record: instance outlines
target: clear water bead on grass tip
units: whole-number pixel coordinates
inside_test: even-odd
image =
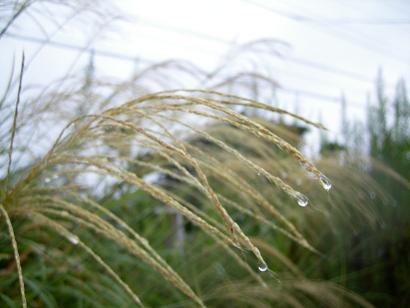
[[[266,263],[262,260],[261,259],[258,263],[258,269],[260,272],[264,272],[267,271],[268,267]]]
[[[322,184],[323,188],[327,191],[328,191],[332,188],[332,184],[331,182],[325,175],[321,174],[319,178]]]
[[[77,236],[73,235],[68,235],[67,238],[72,244],[77,245],[79,242],[79,238]]]
[[[307,197],[301,193],[299,192],[298,191],[295,195],[295,197],[299,206],[304,207],[306,207],[308,205],[309,201]]]
[[[56,174],[53,175],[45,178],[44,177],[44,182],[48,184],[49,183],[50,183],[54,180],[58,179],[58,175]]]

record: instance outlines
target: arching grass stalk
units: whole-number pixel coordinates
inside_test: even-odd
[[[189,90],[190,95],[180,94],[180,90],[145,95],[99,113],[81,116],[67,124],[46,154],[14,181],[14,186],[6,190],[3,205],[14,215],[32,216],[36,223],[49,227],[65,237],[78,236],[61,224],[65,220],[74,223],[114,242],[145,263],[199,306],[204,306],[202,300],[180,276],[161,257],[150,245],[148,241],[131,228],[121,219],[84,194],[76,191],[77,184],[76,177],[91,172],[100,178],[109,177],[135,188],[179,213],[201,229],[220,245],[263,286],[267,286],[262,278],[256,275],[231,246],[238,246],[252,252],[258,260],[259,267],[265,269],[267,265],[258,248],[245,233],[226,208],[235,209],[260,222],[270,222],[262,213],[267,212],[282,225],[276,228],[300,244],[314,251],[303,236],[289,220],[240,174],[227,165],[221,168],[221,161],[212,157],[207,157],[206,153],[172,130],[172,124],[215,145],[233,161],[238,161],[254,173],[260,174],[282,191],[293,197],[299,192],[270,170],[230,144],[183,119],[178,116],[196,116],[208,121],[216,121],[243,131],[268,145],[276,146],[316,175],[323,174],[293,146],[266,126],[234,111],[231,107],[236,106],[260,109],[269,112],[285,114],[320,128],[320,126],[294,114],[253,101],[213,91]],[[207,199],[217,217],[208,214],[188,201],[154,182],[147,181],[142,173],[130,169],[136,166],[147,168],[180,179],[189,187],[195,189]],[[252,207],[258,211],[254,214],[245,206],[216,191],[211,181],[213,177],[222,180],[232,189],[254,203]],[[81,242],[81,247],[106,269],[110,274],[133,298],[136,303],[142,302],[108,265],[86,244]],[[65,180],[60,191],[43,180],[51,172],[55,178]],[[151,161],[143,161],[137,149],[150,150],[155,158]],[[277,225],[267,223],[271,228]]]
[[[0,204],[0,210],[1,214],[5,217],[5,220],[7,225],[8,231],[12,245],[14,257],[16,264],[18,280],[19,281],[21,298],[22,303],[22,307],[25,308],[27,307],[27,302],[25,292],[25,288],[22,270],[21,267],[20,257],[18,249],[17,243],[14,232],[13,227],[8,214],[6,210],[3,206],[4,205]]]

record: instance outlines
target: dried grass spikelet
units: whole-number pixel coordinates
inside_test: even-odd
[[[144,306],[139,298],[132,290],[117,274],[107,263],[103,261],[99,255],[94,252],[91,248],[84,243],[75,235],[68,230],[61,224],[51,219],[46,216],[39,213],[31,213],[30,219],[34,222],[42,226],[47,226],[62,236],[66,237],[72,243],[79,246],[83,249],[98,263],[113,277],[115,281],[119,283],[131,297],[136,304],[141,307],[145,307]],[[61,213],[61,211],[58,212]]]
[[[21,299],[22,303],[22,307],[25,308],[27,307],[27,300],[25,294],[25,289],[22,270],[21,267],[20,257],[16,240],[12,224],[8,214],[4,207],[0,203],[0,212],[5,218],[7,224],[8,232],[11,240],[15,261],[16,263],[17,273],[20,289]]]
[[[206,116],[210,118],[226,122],[235,126],[241,129],[247,130],[257,137],[264,138],[270,141],[279,148],[289,154],[293,157],[310,172],[314,174],[319,178],[322,173],[295,148],[288,143],[259,124],[236,112],[229,108],[226,108],[225,105],[236,106],[244,105],[248,107],[267,110],[267,111],[289,115],[308,124],[315,126],[319,128],[323,128],[323,126],[312,122],[304,118],[279,108],[274,108],[255,101],[246,99],[238,102],[234,101],[218,100],[206,97],[205,98],[176,94],[182,90],[177,90],[173,91],[167,91],[145,95],[137,99],[128,102],[124,105],[128,107],[148,101],[155,100],[173,100],[177,103],[151,105],[138,108],[139,109],[161,109],[161,111],[174,110]],[[204,106],[210,108],[215,114],[215,111],[226,115],[226,117],[204,113],[188,108],[191,106]],[[201,94],[222,95],[227,98],[233,98],[239,100],[239,97],[232,95],[224,95],[214,91],[197,91]],[[189,90],[194,92],[196,90]],[[182,101],[182,103],[177,102]]]
[[[6,192],[3,202],[5,209],[13,215],[24,215],[64,236],[74,233],[61,225],[61,221],[71,221],[117,243],[131,254],[145,262],[199,306],[204,306],[202,300],[188,285],[155,251],[144,238],[131,229],[120,219],[94,201],[76,192],[75,182],[61,187],[61,191],[49,186],[42,187],[45,173],[52,172],[58,177],[71,179],[75,175],[91,173],[101,178],[110,177],[129,184],[144,192],[182,215],[209,235],[251,273],[251,269],[230,246],[238,246],[252,252],[261,264],[265,262],[259,250],[234,220],[225,206],[238,209],[261,222],[269,221],[260,211],[267,212],[280,222],[281,226],[270,225],[302,245],[314,250],[290,221],[286,218],[242,177],[228,166],[219,169],[221,163],[217,160],[205,157],[205,153],[179,136],[191,131],[217,145],[229,156],[241,162],[254,172],[259,173],[293,198],[298,192],[282,179],[222,140],[188,122],[189,115],[208,121],[220,121],[244,131],[284,151],[318,177],[322,173],[294,147],[265,126],[233,110],[234,106],[260,109],[270,112],[285,114],[317,127],[321,126],[284,110],[268,106],[258,102],[213,91],[190,90],[181,95],[179,90],[145,95],[97,114],[84,115],[70,122],[62,131],[49,151],[39,160]],[[212,204],[219,220],[209,216],[205,212],[160,186],[145,180],[143,176],[129,170],[131,165],[140,166],[179,178],[199,191]],[[258,212],[253,212],[215,191],[209,181],[209,177],[216,177],[226,181],[233,188],[254,202]],[[82,242],[81,247],[106,269],[137,303],[141,304],[139,299],[87,244]],[[161,159],[153,162],[142,162],[135,149],[144,149],[156,154]],[[261,286],[265,285],[262,278],[252,274]],[[182,132],[173,130],[172,125],[185,128]]]
[[[102,218],[97,214],[65,200],[56,197],[46,196],[30,196],[21,200],[23,204],[30,201],[30,206],[26,206],[22,205],[20,211],[25,214],[29,213],[31,218],[31,215],[39,212],[43,215],[50,214],[59,218],[73,221],[81,227],[90,229],[102,236],[112,240],[135,256],[142,260],[159,273],[176,287],[189,296],[193,301],[197,302],[199,306],[203,305],[201,301],[177,273],[152,249],[147,240],[140,236],[134,231],[132,231],[133,238],[129,236],[116,226]],[[108,216],[128,231],[132,229],[125,224],[121,219],[117,218],[112,213]],[[96,203],[86,199],[87,204],[107,214],[108,212]],[[90,248],[83,248],[95,258],[94,253],[90,253]],[[58,227],[55,231],[62,231]],[[125,290],[129,293],[129,289]],[[48,227],[51,224],[47,223]]]

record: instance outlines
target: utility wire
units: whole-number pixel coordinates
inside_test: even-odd
[[[323,64],[319,62],[308,60],[302,58],[290,57],[284,57],[283,59],[289,62],[292,62],[300,65],[329,73],[341,75],[354,80],[373,84],[375,80],[359,73]],[[134,16],[138,22],[149,27],[157,28],[161,30],[171,31],[179,34],[199,38],[201,38],[219,43],[225,44],[232,45],[232,42],[220,38],[215,36],[209,35],[203,33],[190,31],[182,28],[175,27],[171,27],[163,24],[150,21]]]
[[[9,32],[4,34],[6,36],[20,40],[41,44],[47,44],[54,47],[72,50],[79,51],[84,51],[89,53],[94,52],[98,55],[104,57],[122,60],[125,61],[129,61],[136,62],[137,57],[125,55],[125,54],[108,51],[99,49],[85,50],[83,46],[59,42],[58,41],[41,39],[31,36],[12,33]]]
[[[340,38],[346,41],[365,48],[373,52],[375,51],[381,54],[384,54],[396,59],[398,61],[408,63],[409,61],[400,57],[389,48],[386,49],[386,44],[380,43],[376,41],[370,36],[360,32],[353,31],[349,31],[349,28],[339,27],[342,25],[352,26],[353,25],[359,25],[361,20],[365,24],[369,25],[372,23],[372,19],[364,20],[366,19],[343,18],[332,21],[330,19],[316,18],[317,17],[311,19],[318,22],[309,25],[316,28],[316,30],[327,32],[331,34],[336,34]],[[399,18],[395,19],[393,18],[387,19],[386,20],[392,23],[395,21],[402,23],[408,22],[410,26],[410,18]],[[405,29],[408,27],[396,27],[394,31]],[[309,12],[307,8],[303,6],[302,10],[307,14]],[[346,4],[334,3],[342,8]],[[290,7],[289,1],[286,1],[285,6]]]
[[[370,20],[372,19],[367,20],[351,19],[346,18],[344,19],[324,19],[310,20],[306,20],[306,22],[317,23],[322,23],[334,25],[347,25],[351,24],[366,25],[379,25],[383,26],[388,25],[401,25],[410,26],[410,19],[378,19]]]
[[[136,60],[144,62],[148,64],[154,64],[156,61],[147,59],[125,55],[123,54],[99,49],[95,49],[85,50],[83,46],[59,42],[52,40],[47,40],[25,35],[22,35],[8,32],[10,33],[5,33],[6,36],[20,40],[41,44],[47,43],[49,45],[53,47],[85,52],[99,56],[135,63]],[[324,102],[340,104],[340,97],[330,96],[325,95],[318,93],[302,90],[290,88],[282,87],[278,87],[280,91],[311,98],[317,99]],[[315,65],[315,68],[322,70],[328,70],[329,68],[318,66],[316,67],[317,63],[306,62],[306,60],[293,58],[292,59],[294,62],[307,65]],[[348,72],[338,71],[337,69],[333,69],[331,72],[338,74],[344,74]],[[362,107],[361,104],[354,104],[353,106],[360,108]],[[351,75],[352,78],[359,78],[359,76]]]
[[[374,80],[359,73],[327,65],[315,61],[292,57],[285,57],[284,59],[288,62],[292,62],[307,67],[333,74],[337,74],[354,80],[373,84]],[[182,28],[170,26],[140,18],[140,17],[133,16],[136,20],[138,22],[149,27],[157,28],[162,30],[171,31],[183,35],[207,40],[227,45],[232,45],[232,42],[221,38],[203,33],[190,31]],[[105,51],[100,51],[98,55],[125,60],[135,59],[135,57],[113,52]],[[42,42],[41,39],[31,37],[18,34],[14,34],[6,33],[8,36],[35,42]],[[73,46],[68,44],[52,42],[51,45],[73,49]],[[297,17],[287,14],[286,17],[297,19]],[[76,46],[73,50],[79,50],[81,47]],[[249,1],[249,3],[254,3],[253,1]],[[277,11],[280,12],[282,15],[282,11]],[[247,2],[246,0],[242,0]]]
[[[281,10],[272,7],[253,0],[242,0],[242,1],[254,6],[265,10],[281,16],[299,23],[304,23],[302,24],[308,25],[321,32],[332,32],[332,29],[327,27],[318,27],[319,22],[315,19],[302,15],[291,13]],[[374,46],[370,46],[361,40],[355,40],[350,37],[344,36],[337,32],[333,31],[333,34],[336,34],[341,39],[349,43],[366,49],[372,52],[376,52],[383,55],[387,54]],[[388,56],[394,58],[398,61],[407,65],[408,65],[408,61],[389,53]],[[322,26],[324,24],[330,26],[332,24],[326,24],[326,22],[322,22]],[[317,21],[314,23],[311,21]]]
[[[373,84],[374,80],[362,74],[347,70],[331,66],[314,61],[308,60],[302,58],[296,57],[284,57],[283,60],[303,66],[308,67],[328,73],[345,77],[354,80]],[[51,46],[64,48],[78,51],[83,50],[82,46],[53,41],[54,40],[46,40],[30,36],[12,33],[7,33],[4,35],[17,39],[36,43],[43,44],[47,43]],[[100,56],[111,58],[114,58],[126,61],[135,61],[136,57],[131,56],[120,53],[112,52],[104,50],[93,49],[94,52]],[[154,62],[153,60],[149,60],[145,59],[146,62]],[[224,43],[228,44],[228,41],[224,41]]]
[[[383,18],[365,19],[343,18],[314,18],[304,15],[297,14],[275,8],[272,7],[253,0],[242,0],[242,1],[252,5],[260,7],[275,13],[298,22],[315,23],[338,24],[358,24],[381,25],[410,25],[410,18]]]

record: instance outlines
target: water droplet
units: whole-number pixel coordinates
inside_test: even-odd
[[[328,191],[332,188],[332,184],[331,182],[325,175],[321,174],[319,178],[322,184],[323,188],[327,191]]]
[[[268,267],[266,263],[262,260],[261,259],[258,263],[258,269],[260,272],[264,272],[267,271]]]
[[[309,201],[307,197],[301,193],[299,192],[298,191],[295,195],[295,197],[299,206],[304,207],[306,207],[307,206]]]
[[[48,177],[46,177],[44,181],[46,182],[44,183],[50,183],[51,181],[52,180]]]
[[[370,197],[373,201],[376,197],[376,195],[372,190],[369,194]]]
[[[79,242],[79,238],[77,236],[73,235],[68,235],[67,238],[73,245],[77,245]]]

